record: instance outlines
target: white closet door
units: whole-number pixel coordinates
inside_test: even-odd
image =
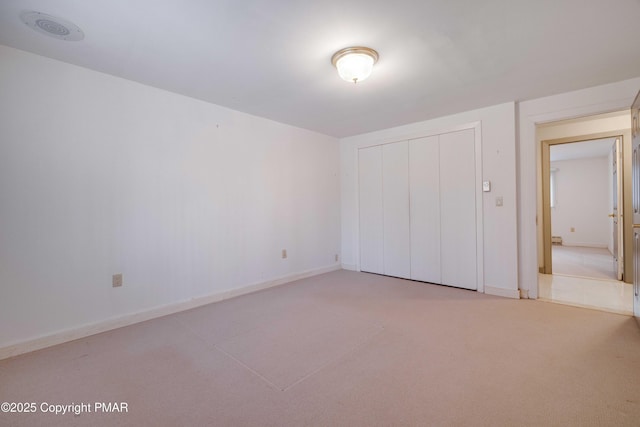
[[[470,289],[477,289],[476,217],[476,171],[474,130],[470,129],[440,135],[440,193],[441,259],[442,283],[448,285]]]
[[[410,196],[411,262],[411,279],[434,283],[442,283],[440,263],[440,221],[439,140],[438,135],[409,141],[410,165]]]
[[[360,247],[360,271],[384,274],[383,257],[383,206],[382,183],[382,147],[376,147],[364,148],[359,150],[359,221]]]
[[[383,178],[384,258],[384,274],[397,277],[410,278],[410,231],[409,208],[409,170],[408,141],[383,145]]]

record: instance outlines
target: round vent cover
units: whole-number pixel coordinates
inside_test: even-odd
[[[69,41],[78,41],[84,39],[84,33],[79,27],[72,23],[61,18],[56,17],[39,12],[33,11],[25,11],[20,16],[22,21],[31,28],[43,34],[59,39]]]

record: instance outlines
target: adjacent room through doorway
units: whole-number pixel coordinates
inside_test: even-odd
[[[575,276],[613,280],[622,279],[622,271],[618,272],[618,244],[622,242],[618,235],[620,231],[614,213],[617,209],[618,190],[616,164],[616,146],[620,140],[614,137],[588,141],[550,145],[550,194],[553,273]]]
[[[626,236],[629,226],[624,224],[625,196],[631,184],[626,180],[625,161],[625,135],[629,114],[628,110],[591,117],[543,125],[538,129],[542,150],[541,162],[542,182],[542,225],[541,229],[542,253],[541,273],[539,280],[539,297],[544,300],[627,314],[632,313],[632,294],[630,270],[625,261],[632,252],[625,253],[625,247],[631,240]]]

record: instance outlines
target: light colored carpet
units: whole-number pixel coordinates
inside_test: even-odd
[[[421,426],[425,425],[480,426],[640,426],[640,329],[632,317],[536,301],[504,299],[457,289],[361,273],[338,271],[9,359],[0,362],[0,401],[63,404],[86,402],[128,402],[129,413],[35,414],[0,413],[1,426],[144,426]]]

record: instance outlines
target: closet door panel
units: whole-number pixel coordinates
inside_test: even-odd
[[[382,146],[360,149],[358,154],[359,169],[359,215],[360,257],[360,271],[384,274],[383,257],[383,205],[382,182]]]
[[[438,135],[409,141],[410,201],[411,265],[411,279],[434,283],[442,283],[440,264],[440,195],[439,140]]]
[[[440,191],[441,259],[442,283],[448,285],[470,289],[477,289],[476,217],[476,196],[475,145],[474,130],[470,129],[440,135]]]
[[[383,145],[382,151],[383,169],[383,185],[384,251],[384,274],[397,277],[410,278],[410,231],[409,208],[409,164],[408,141]]]

